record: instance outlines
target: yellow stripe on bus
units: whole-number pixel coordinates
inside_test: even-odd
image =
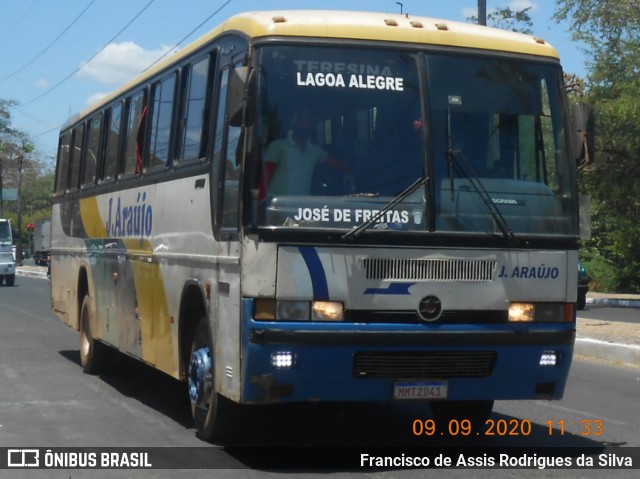
[[[159,265],[151,253],[152,249],[150,243],[146,240],[142,242],[138,239],[125,239],[123,241],[128,252],[134,256],[129,260],[134,279],[142,341],[142,359],[178,379],[177,359],[174,355],[175,350],[173,340],[173,336],[165,287]]]
[[[80,213],[84,229],[87,235],[91,239],[95,239],[106,238],[106,229],[105,224],[99,212],[97,196],[85,198],[80,200]]]
[[[151,244],[147,239],[127,238],[122,240],[128,254],[130,266],[134,277],[135,291],[131,293],[136,295],[142,340],[142,359],[174,377],[178,377],[177,363],[174,357],[174,348],[167,300],[163,280],[159,266],[153,255],[153,249]],[[105,224],[98,207],[97,197],[90,197],[80,200],[80,212],[85,232],[90,239],[106,239],[107,235]]]

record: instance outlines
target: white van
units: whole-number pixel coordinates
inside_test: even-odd
[[[13,286],[15,281],[15,268],[16,264],[12,244],[12,237],[11,224],[9,220],[0,218],[0,285],[6,281],[7,286]]]

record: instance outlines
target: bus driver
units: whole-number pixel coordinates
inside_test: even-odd
[[[326,164],[344,173],[348,173],[348,167],[331,156],[324,150],[310,141],[314,126],[313,119],[309,113],[300,111],[293,115],[291,128],[287,137],[275,140],[268,147],[265,154],[262,177],[260,184],[261,198],[268,196],[293,195],[308,195],[311,190],[311,184],[314,168],[319,164]]]

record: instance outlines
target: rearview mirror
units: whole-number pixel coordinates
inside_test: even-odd
[[[576,165],[578,169],[583,168],[594,161],[595,140],[595,123],[593,109],[590,104],[580,102],[573,105],[572,118],[574,130],[573,132],[574,142],[574,150]]]
[[[227,111],[228,111],[229,124],[236,127],[245,126],[251,126],[253,119],[254,100],[251,93],[252,89],[252,81],[253,75],[247,66],[231,68],[229,72],[228,87]]]

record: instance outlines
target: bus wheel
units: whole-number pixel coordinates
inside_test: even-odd
[[[85,373],[92,374],[96,374],[102,371],[105,367],[107,354],[107,346],[94,338],[91,329],[91,323],[95,324],[91,317],[93,313],[92,302],[88,293],[84,298],[82,303],[80,317],[80,356],[81,364]]]
[[[432,412],[435,420],[445,432],[450,426],[450,422],[454,420],[459,422],[465,420],[469,420],[474,429],[479,429],[484,427],[486,420],[490,417],[494,404],[494,400],[483,400],[481,401],[434,401],[430,403]]]
[[[15,282],[15,275],[8,275],[5,277],[7,286],[14,286]]]
[[[208,320],[204,316],[198,323],[191,346],[191,351],[188,368],[188,389],[191,405],[192,414],[196,429],[197,436],[205,440],[210,440],[221,435],[220,418],[223,399],[215,392],[215,370],[213,362],[212,343]]]

